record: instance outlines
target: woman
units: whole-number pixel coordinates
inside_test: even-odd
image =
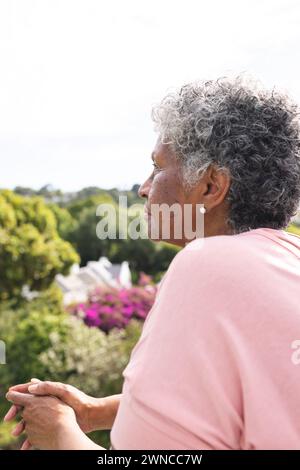
[[[140,188],[140,196],[145,198],[149,235],[155,229],[159,239],[166,239],[184,247],[172,262],[162,282],[154,305],[145,322],[141,337],[124,372],[123,394],[98,400],[64,384],[37,381],[13,387],[6,396],[14,403],[5,420],[11,419],[23,406],[23,420],[17,427],[15,434],[26,431],[28,437],[23,447],[100,449],[83,434],[94,429],[111,429],[112,448],[119,449],[283,449],[300,448],[300,370],[295,355],[300,333],[300,239],[284,231],[298,207],[300,198],[300,139],[297,107],[285,96],[257,88],[237,78],[185,85],[179,92],[167,96],[152,113],[159,136],[152,156],[154,168],[152,174]],[[197,229],[198,205],[204,218],[203,238],[188,237],[183,229],[180,239],[176,234],[177,221],[173,213],[168,219],[169,236],[165,238],[162,228],[165,218],[152,212],[155,204],[191,208],[188,220],[184,209],[180,227],[189,221],[192,229]]]

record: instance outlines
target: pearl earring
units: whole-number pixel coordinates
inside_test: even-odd
[[[200,212],[203,214],[207,213],[206,212],[206,208],[203,206],[204,207],[200,207]]]

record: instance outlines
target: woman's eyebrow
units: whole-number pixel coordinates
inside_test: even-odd
[[[155,154],[153,151],[151,154],[151,158],[154,162],[155,158]]]

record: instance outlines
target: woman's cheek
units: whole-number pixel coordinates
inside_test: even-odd
[[[176,200],[176,196],[174,190],[177,187],[171,184],[169,177],[165,172],[161,172],[155,176],[153,180],[151,188],[149,194],[149,204],[162,204],[164,203],[169,204],[173,204]]]

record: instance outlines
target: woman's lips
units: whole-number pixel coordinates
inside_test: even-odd
[[[144,216],[147,220],[151,215],[151,214],[147,207],[145,205],[144,212]]]

